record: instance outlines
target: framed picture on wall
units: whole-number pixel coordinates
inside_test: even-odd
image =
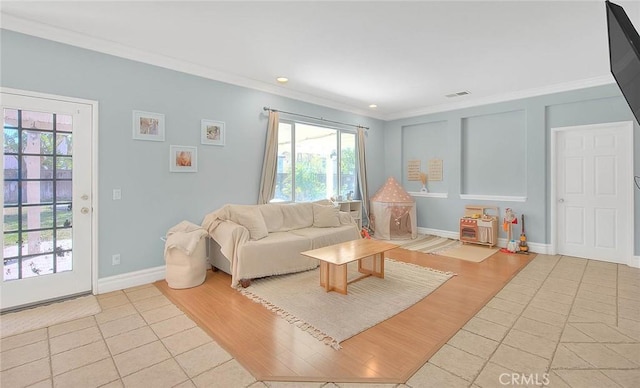
[[[164,114],[140,111],[133,110],[133,139],[139,140],[160,141],[165,141],[165,119]]]
[[[170,172],[197,172],[197,147],[173,145],[170,145]]]
[[[207,145],[225,146],[225,123],[220,121],[209,120],[203,119],[201,122],[201,143]]]

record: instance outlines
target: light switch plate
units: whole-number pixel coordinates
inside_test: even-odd
[[[113,189],[113,200],[120,200],[121,198],[121,189]]]

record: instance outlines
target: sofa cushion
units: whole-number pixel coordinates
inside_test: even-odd
[[[266,204],[258,206],[263,216],[267,229],[269,233],[274,232],[280,231],[282,229],[284,222],[284,216],[281,209],[283,205],[279,204]]]
[[[358,228],[355,224],[351,224],[332,228],[322,228],[312,227],[299,229],[290,231],[289,233],[306,238],[311,242],[311,249],[315,249],[361,238]]]
[[[229,216],[232,221],[245,227],[249,230],[251,240],[258,240],[268,236],[268,230],[263,216],[259,209],[259,207],[254,205],[233,205],[228,208]]]
[[[286,231],[313,226],[313,211],[311,203],[292,203],[290,204],[282,204],[281,208],[283,215],[283,228],[279,231]]]
[[[321,228],[332,227],[336,227],[341,225],[339,217],[339,209],[334,206],[320,205],[314,203],[312,206],[313,212],[313,226]]]
[[[290,232],[272,232],[265,238],[258,241],[248,241],[239,248],[239,255],[242,259],[237,262],[237,272],[240,276],[237,280],[242,278],[249,279],[259,277],[303,271],[317,267],[318,263],[317,260],[301,255],[300,252],[312,249],[312,243],[310,239]]]

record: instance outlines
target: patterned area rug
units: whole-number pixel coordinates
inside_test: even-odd
[[[392,260],[387,258],[385,262],[385,278],[368,277],[348,285],[348,294],[344,295],[334,292],[327,293],[319,284],[319,269],[288,275],[275,276],[254,280],[250,287],[238,290],[244,295],[267,308],[293,324],[327,344],[339,349],[339,343],[399,313],[421,300],[454,275],[429,268]],[[348,264],[349,280],[358,277],[357,262]]]
[[[101,312],[101,308],[96,297],[92,295],[90,295],[64,301],[57,302],[20,311],[5,313],[0,316],[0,337],[6,337],[21,333],[88,316],[97,314]]]

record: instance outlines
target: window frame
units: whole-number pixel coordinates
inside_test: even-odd
[[[291,192],[291,200],[277,200],[274,192],[274,197],[270,199],[269,203],[294,203],[298,202],[296,198],[296,168],[297,154],[295,146],[296,144],[296,125],[298,124],[316,127],[335,131],[336,141],[336,152],[337,192],[335,196],[341,195],[339,192],[343,182],[341,165],[342,161],[342,134],[346,133],[354,136],[354,168],[353,172],[355,179],[355,186],[353,192],[353,199],[357,199],[359,195],[358,178],[359,173],[358,165],[359,161],[358,154],[358,147],[357,132],[354,130],[347,129],[334,126],[306,121],[302,121],[287,119],[280,119],[278,125],[283,124],[291,125],[291,169],[290,173],[292,185]],[[278,155],[279,153],[279,142],[278,144]],[[342,200],[347,200],[345,196]]]

